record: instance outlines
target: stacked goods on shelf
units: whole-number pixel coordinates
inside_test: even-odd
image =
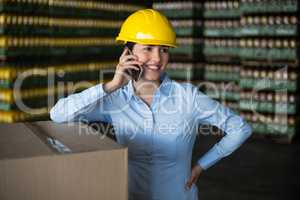
[[[239,104],[236,102],[238,102],[240,98],[238,80],[239,82],[239,73],[240,67],[239,65],[229,64],[218,64],[206,63],[205,66],[205,75],[204,79],[210,84],[206,84],[206,94],[212,98],[216,99],[221,102],[225,105],[231,108],[235,111],[238,112]]]
[[[297,130],[296,124],[299,118],[299,108],[295,105],[299,98],[299,51],[297,34],[299,34],[298,24],[299,18],[299,6],[297,0],[262,0],[258,1],[242,0],[240,7],[242,15],[241,18],[241,37],[240,44],[241,46],[240,57],[242,64],[242,68],[240,72],[240,86],[241,90],[240,97],[241,98],[239,107],[242,114],[252,123],[254,132],[258,136],[266,136],[286,142],[290,142],[295,135]]]
[[[203,42],[201,38],[202,36],[202,11],[203,7],[201,2],[193,1],[154,1],[153,8],[163,13],[170,21],[176,33],[177,37],[177,48],[170,49],[170,64],[168,65],[167,72],[171,77],[179,81],[195,81],[203,79],[203,68],[201,62],[203,60],[203,56],[201,55]]]
[[[203,73],[203,64],[201,63],[192,63],[176,62],[172,62],[168,64],[167,71],[168,75],[178,81],[183,82],[191,81],[195,83],[196,84],[202,82],[198,82],[202,79]]]
[[[134,11],[145,7],[140,4],[107,3],[99,1],[82,1],[68,0],[64,1],[54,0],[25,1],[21,0],[7,0],[0,2],[0,58],[1,62],[0,69],[0,122],[11,122],[33,120],[47,118],[49,110],[58,98],[81,90],[111,78],[118,58],[122,50],[121,46],[116,45],[114,39],[117,34],[123,20]]]
[[[238,83],[239,81],[240,60],[239,62],[240,43],[239,39],[240,35],[240,16],[239,1],[235,0],[228,1],[204,1],[204,10],[203,14],[204,18],[204,28],[203,26],[204,42],[203,52],[205,59],[205,67],[204,79],[210,84],[206,84],[206,94],[217,100],[231,108],[238,113],[239,87]]]
[[[16,101],[21,99],[29,106],[35,107],[39,105],[47,106],[47,101],[38,101],[41,99],[34,99],[39,98],[46,99],[50,97],[49,95],[53,96],[66,90],[73,90],[70,87],[81,87],[85,84],[86,86],[96,84],[102,77],[107,79],[111,77],[105,74],[105,71],[111,73],[116,64],[115,62],[91,62],[89,63],[72,64],[52,65],[40,67],[30,66],[26,67],[8,66],[10,67],[2,66],[0,69],[0,109],[8,111],[12,109],[17,109]],[[100,73],[101,69],[104,73]],[[77,88],[79,89],[85,89],[84,88]],[[80,82],[85,81],[87,82]]]
[[[37,67],[36,62],[42,59],[39,57],[44,53],[45,58],[49,55],[45,52],[49,52],[49,46],[41,37],[49,37],[50,31],[51,33],[48,23],[48,7],[47,2],[43,1],[36,3],[16,1],[1,1],[0,32],[1,41],[0,48],[0,58],[1,62],[0,71],[0,122],[9,122],[29,120],[39,117],[41,118],[47,115],[47,111],[41,106],[38,114],[31,115],[15,107],[17,96],[38,96],[34,89],[34,84],[42,82],[37,80],[35,81],[32,80],[32,85],[28,84],[29,81],[25,81],[29,88],[31,88],[31,92],[25,92],[22,87],[18,93],[17,89],[14,96],[15,79],[17,78],[17,71],[21,70],[26,71],[28,66]],[[27,55],[36,53],[36,56],[29,59]],[[34,105],[38,105],[41,101],[37,101]],[[28,59],[21,59],[26,57]],[[21,7],[22,4],[25,7]]]
[[[77,1],[71,0],[63,1],[56,0],[52,1],[49,1],[49,11],[51,18],[49,21],[51,29],[51,37],[53,40],[53,44],[51,47],[51,53],[53,57],[60,59],[62,58],[70,62],[79,62],[87,60],[100,61],[114,60],[122,52],[122,48],[115,43],[115,37],[118,33],[120,27],[123,20],[134,11],[139,9],[142,7],[137,5],[127,4],[107,3],[99,1],[82,1],[84,0]]]

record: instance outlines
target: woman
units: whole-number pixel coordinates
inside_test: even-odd
[[[157,11],[150,9],[136,11],[126,19],[116,40],[127,45],[120,58],[113,79],[105,84],[99,84],[84,91],[59,100],[50,113],[52,120],[58,122],[76,121],[83,119],[90,121],[101,121],[112,123],[115,129],[117,142],[128,147],[129,155],[129,199],[136,200],[156,199],[165,200],[193,200],[198,199],[197,189],[195,184],[201,172],[207,169],[222,158],[230,154],[244,142],[251,135],[251,128],[242,118],[236,115],[230,110],[200,92],[197,87],[187,83],[179,83],[169,79],[165,72],[169,57],[168,49],[175,46],[175,34],[167,19]],[[191,162],[192,150],[198,126],[203,123],[214,125],[226,132],[225,136],[202,157],[198,160],[197,165],[191,168]],[[129,80],[128,71],[133,70],[141,70],[141,78],[137,80]]]

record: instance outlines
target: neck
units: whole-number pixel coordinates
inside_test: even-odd
[[[133,82],[133,85],[137,95],[141,96],[142,95],[153,95],[154,91],[160,86],[161,82],[160,80],[156,80],[152,81],[146,80],[142,78],[139,81],[135,82]]]

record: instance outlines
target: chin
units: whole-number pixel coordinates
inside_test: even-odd
[[[156,74],[145,74],[143,77],[144,80],[153,81],[161,80],[160,79],[160,74],[158,73]]]

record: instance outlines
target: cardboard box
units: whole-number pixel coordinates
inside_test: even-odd
[[[80,124],[56,124],[52,122],[36,122],[30,123],[0,124],[0,200],[92,200],[122,200],[128,199],[128,171],[127,148],[121,146],[108,138],[100,138],[100,134],[86,125]]]

